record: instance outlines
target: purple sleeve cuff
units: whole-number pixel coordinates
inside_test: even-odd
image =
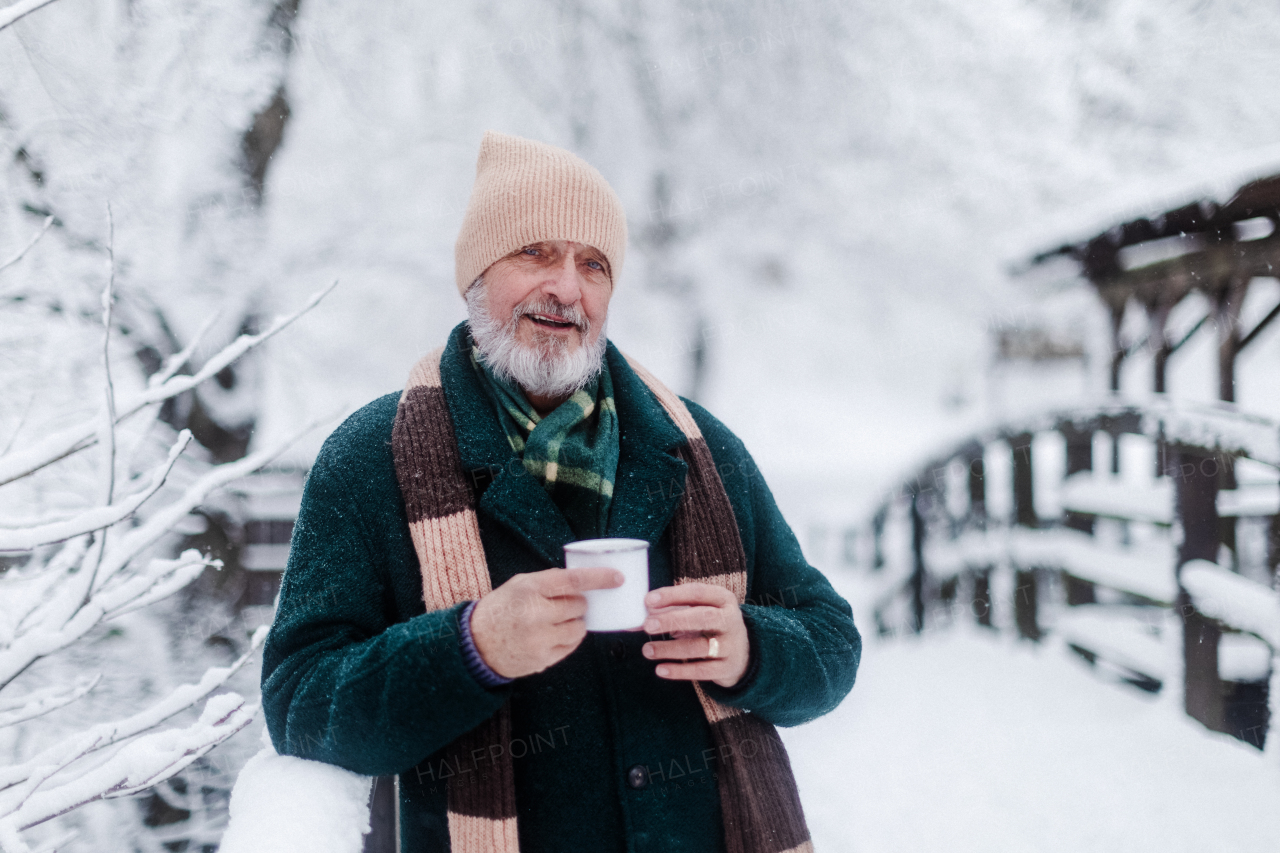
[[[477,602],[471,600],[459,615],[460,639],[462,653],[465,664],[471,675],[481,684],[487,688],[492,688],[511,683],[513,679],[502,676],[496,672],[485,663],[476,646],[471,631],[471,616]]]

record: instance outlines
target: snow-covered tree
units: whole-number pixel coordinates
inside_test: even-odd
[[[192,439],[190,431],[175,432],[157,419],[165,403],[215,377],[314,305],[321,293],[299,312],[276,321],[259,334],[242,336],[199,366],[190,365],[199,337],[146,378],[135,360],[125,359],[113,334],[115,264],[109,238],[98,342],[92,347],[87,324],[74,320],[47,364],[26,370],[15,355],[29,338],[57,336],[43,308],[19,301],[4,306],[0,391],[6,400],[41,400],[28,405],[50,418],[45,424],[11,423],[0,456],[0,550],[7,566],[0,575],[0,733],[22,730],[25,750],[0,769],[0,848],[7,853],[27,853],[23,832],[94,800],[135,794],[173,776],[251,722],[257,706],[234,692],[217,692],[253,656],[266,630],[260,628],[239,657],[227,666],[209,667],[194,683],[183,684],[117,718],[98,719],[60,737],[46,738],[39,729],[40,719],[75,702],[93,703],[102,672],[81,671],[72,683],[44,684],[38,672],[48,660],[68,654],[103,626],[169,598],[216,562],[195,550],[167,557],[181,523],[216,490],[264,466],[284,448],[284,442],[227,463],[180,462]],[[184,726],[172,724],[201,702],[204,709]],[[82,390],[97,385],[85,416]],[[64,373],[77,375],[72,387],[57,381]]]

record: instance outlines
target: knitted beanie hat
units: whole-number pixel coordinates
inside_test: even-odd
[[[566,240],[591,245],[607,257],[615,286],[621,272],[627,241],[626,215],[618,195],[597,170],[572,152],[537,141],[486,131],[480,147],[476,178],[455,248],[456,279],[459,292],[465,295],[467,288],[489,265],[528,244],[548,240]]]

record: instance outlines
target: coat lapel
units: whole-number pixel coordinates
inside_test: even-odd
[[[493,478],[477,505],[477,511],[494,519],[551,566],[564,565],[563,545],[575,538],[563,514],[540,483],[527,472],[511,450],[493,407],[471,365],[464,322],[453,330],[442,357],[441,374],[463,468],[471,479]],[[656,545],[676,508],[683,487],[687,465],[673,453],[684,441],[683,435],[611,342],[605,355],[612,375],[620,427],[620,454],[607,535],[641,539]]]
[[[641,379],[633,372],[620,352],[610,342],[606,356],[613,380],[620,427],[620,456],[608,528],[608,536],[640,539],[656,546],[673,514],[683,490],[688,465],[674,453],[686,439]]]

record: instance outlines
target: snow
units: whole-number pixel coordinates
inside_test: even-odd
[[[601,4],[584,16],[577,5],[385,3],[362,8],[329,0],[303,3],[288,59],[261,43],[272,0],[107,3],[61,0],[0,33],[1,138],[30,158],[0,175],[0,261],[27,250],[47,208],[60,223],[4,272],[0,293],[56,298],[70,316],[97,297],[106,200],[115,207],[122,288],[151,295],[197,367],[231,336],[244,314],[293,305],[340,274],[344,285],[303,323],[263,349],[263,390],[253,448],[269,447],[313,418],[402,387],[405,369],[463,316],[451,283],[452,250],[483,129],[492,127],[572,147],[603,169],[629,208],[636,240],[610,322],[614,339],[682,391],[690,390],[691,339],[701,322],[711,343],[701,400],[744,438],[797,529],[853,524],[897,472],[915,472],[925,450],[1001,425],[982,398],[991,391],[987,324],[1041,318],[1066,304],[1091,340],[1087,370],[1105,371],[1105,324],[1092,294],[1006,281],[1002,248],[1031,228],[1016,257],[1200,195],[1224,199],[1238,183],[1280,165],[1280,91],[1272,79],[1279,18],[1269,4],[1186,1],[908,0],[898,4]],[[1171,582],[1170,548],[1116,557],[1071,540],[975,539],[975,553],[1041,561],[1055,547],[1079,576],[1167,598]],[[19,435],[1,480],[97,434],[48,417],[50,388],[87,401],[73,370],[46,383],[29,421],[20,411],[29,393],[0,376],[0,443]],[[293,115],[268,175],[264,211],[247,210],[235,161],[246,124],[285,79]],[[1280,461],[1275,424],[1177,410],[1168,431]],[[1280,336],[1269,330],[1239,362],[1239,399],[1278,415]],[[1168,366],[1171,389],[1213,395],[1213,336],[1203,330]],[[689,63],[701,48],[777,34],[777,49]],[[58,323],[5,349],[19,369],[57,345]],[[1149,358],[1139,353],[1123,369],[1125,390],[1149,384]],[[222,414],[251,412],[256,401],[223,399],[213,387],[204,402]],[[194,332],[217,307],[228,309],[203,348]],[[785,178],[750,198],[742,187],[777,172]],[[0,23],[40,3],[24,0],[0,10]],[[139,341],[157,341],[145,312],[138,312]],[[1062,406],[1060,376],[1037,389]],[[653,187],[662,183],[673,195],[655,214]],[[675,235],[667,250],[649,236],[668,226]],[[305,465],[321,434],[292,457]]]
[[[1219,675],[1224,681],[1261,682],[1268,680],[1272,667],[1272,649],[1265,642],[1249,634],[1227,634],[1221,637],[1219,643]]]
[[[33,549],[39,545],[67,540],[89,532],[112,526],[128,517],[160,489],[178,458],[192,438],[190,431],[183,430],[170,451],[166,462],[153,471],[149,483],[134,494],[121,498],[114,504],[85,511],[70,519],[45,520],[7,519],[0,529],[0,551],[10,550],[21,551]]]
[[[783,730],[817,850],[868,853],[1025,853],[1072,853],[1121,850],[1137,853],[1271,853],[1280,848],[1280,768],[1256,749],[1206,730],[1160,700],[1128,687],[1103,683],[1061,648],[1011,642],[976,630],[868,643],[855,690],[834,713],[801,727]]]
[[[1144,597],[1156,602],[1171,603],[1178,593],[1174,577],[1175,555],[1173,545],[1167,537],[1151,539],[1134,548],[1113,548],[1094,536],[1064,527],[1039,530],[1027,528],[1007,528],[985,531],[967,531],[955,540],[926,541],[926,564],[930,573],[941,577],[958,572],[967,566],[980,567],[1007,562],[1026,568],[1037,567],[1060,568],[1079,578]]]
[[[220,853],[360,853],[363,845],[362,837],[369,829],[369,799],[372,779],[330,764],[276,754],[264,729],[262,750],[247,763],[238,777],[230,802],[230,823],[219,848]]]
[[[1071,606],[1060,613],[1052,626],[1053,633],[1065,641],[1097,654],[1108,661],[1159,680],[1166,678],[1168,660],[1167,651],[1147,613],[1135,612],[1135,607],[1096,605]]]
[[[49,3],[54,0],[20,0],[0,11],[0,29],[5,28],[21,18]]]
[[[1095,238],[1118,224],[1143,218],[1151,218],[1194,202],[1204,200],[1225,204],[1241,186],[1254,180],[1280,174],[1280,145],[1268,145],[1257,149],[1242,151],[1231,156],[1213,159],[1207,165],[1195,164],[1170,175],[1162,175],[1156,180],[1139,180],[1120,191],[1037,224],[1034,229],[1036,237],[1021,237],[1022,250],[1012,255],[1012,262],[1023,262],[1036,253],[1063,245],[1079,243]]]
[[[1167,525],[1173,521],[1174,498],[1172,481],[1167,477],[1141,485],[1123,482],[1105,473],[1093,472],[1081,472],[1065,479],[1062,483],[1062,508],[1084,513],[1124,519],[1148,521]]]
[[[1266,516],[1280,514],[1280,485],[1272,484],[1243,484],[1236,489],[1218,491],[1217,508],[1220,516]]]
[[[1237,629],[1252,632],[1270,644],[1273,649],[1280,649],[1280,595],[1267,587],[1236,574],[1205,560],[1191,560],[1181,567],[1181,581],[1191,595],[1196,607],[1205,613]]]
[[[1143,429],[1146,434],[1155,435],[1162,431],[1169,442],[1180,442],[1193,446],[1219,449],[1247,456],[1254,460],[1280,467],[1280,429],[1273,418],[1245,411],[1233,403],[1194,403],[1171,398],[1154,402],[1143,413]]]

